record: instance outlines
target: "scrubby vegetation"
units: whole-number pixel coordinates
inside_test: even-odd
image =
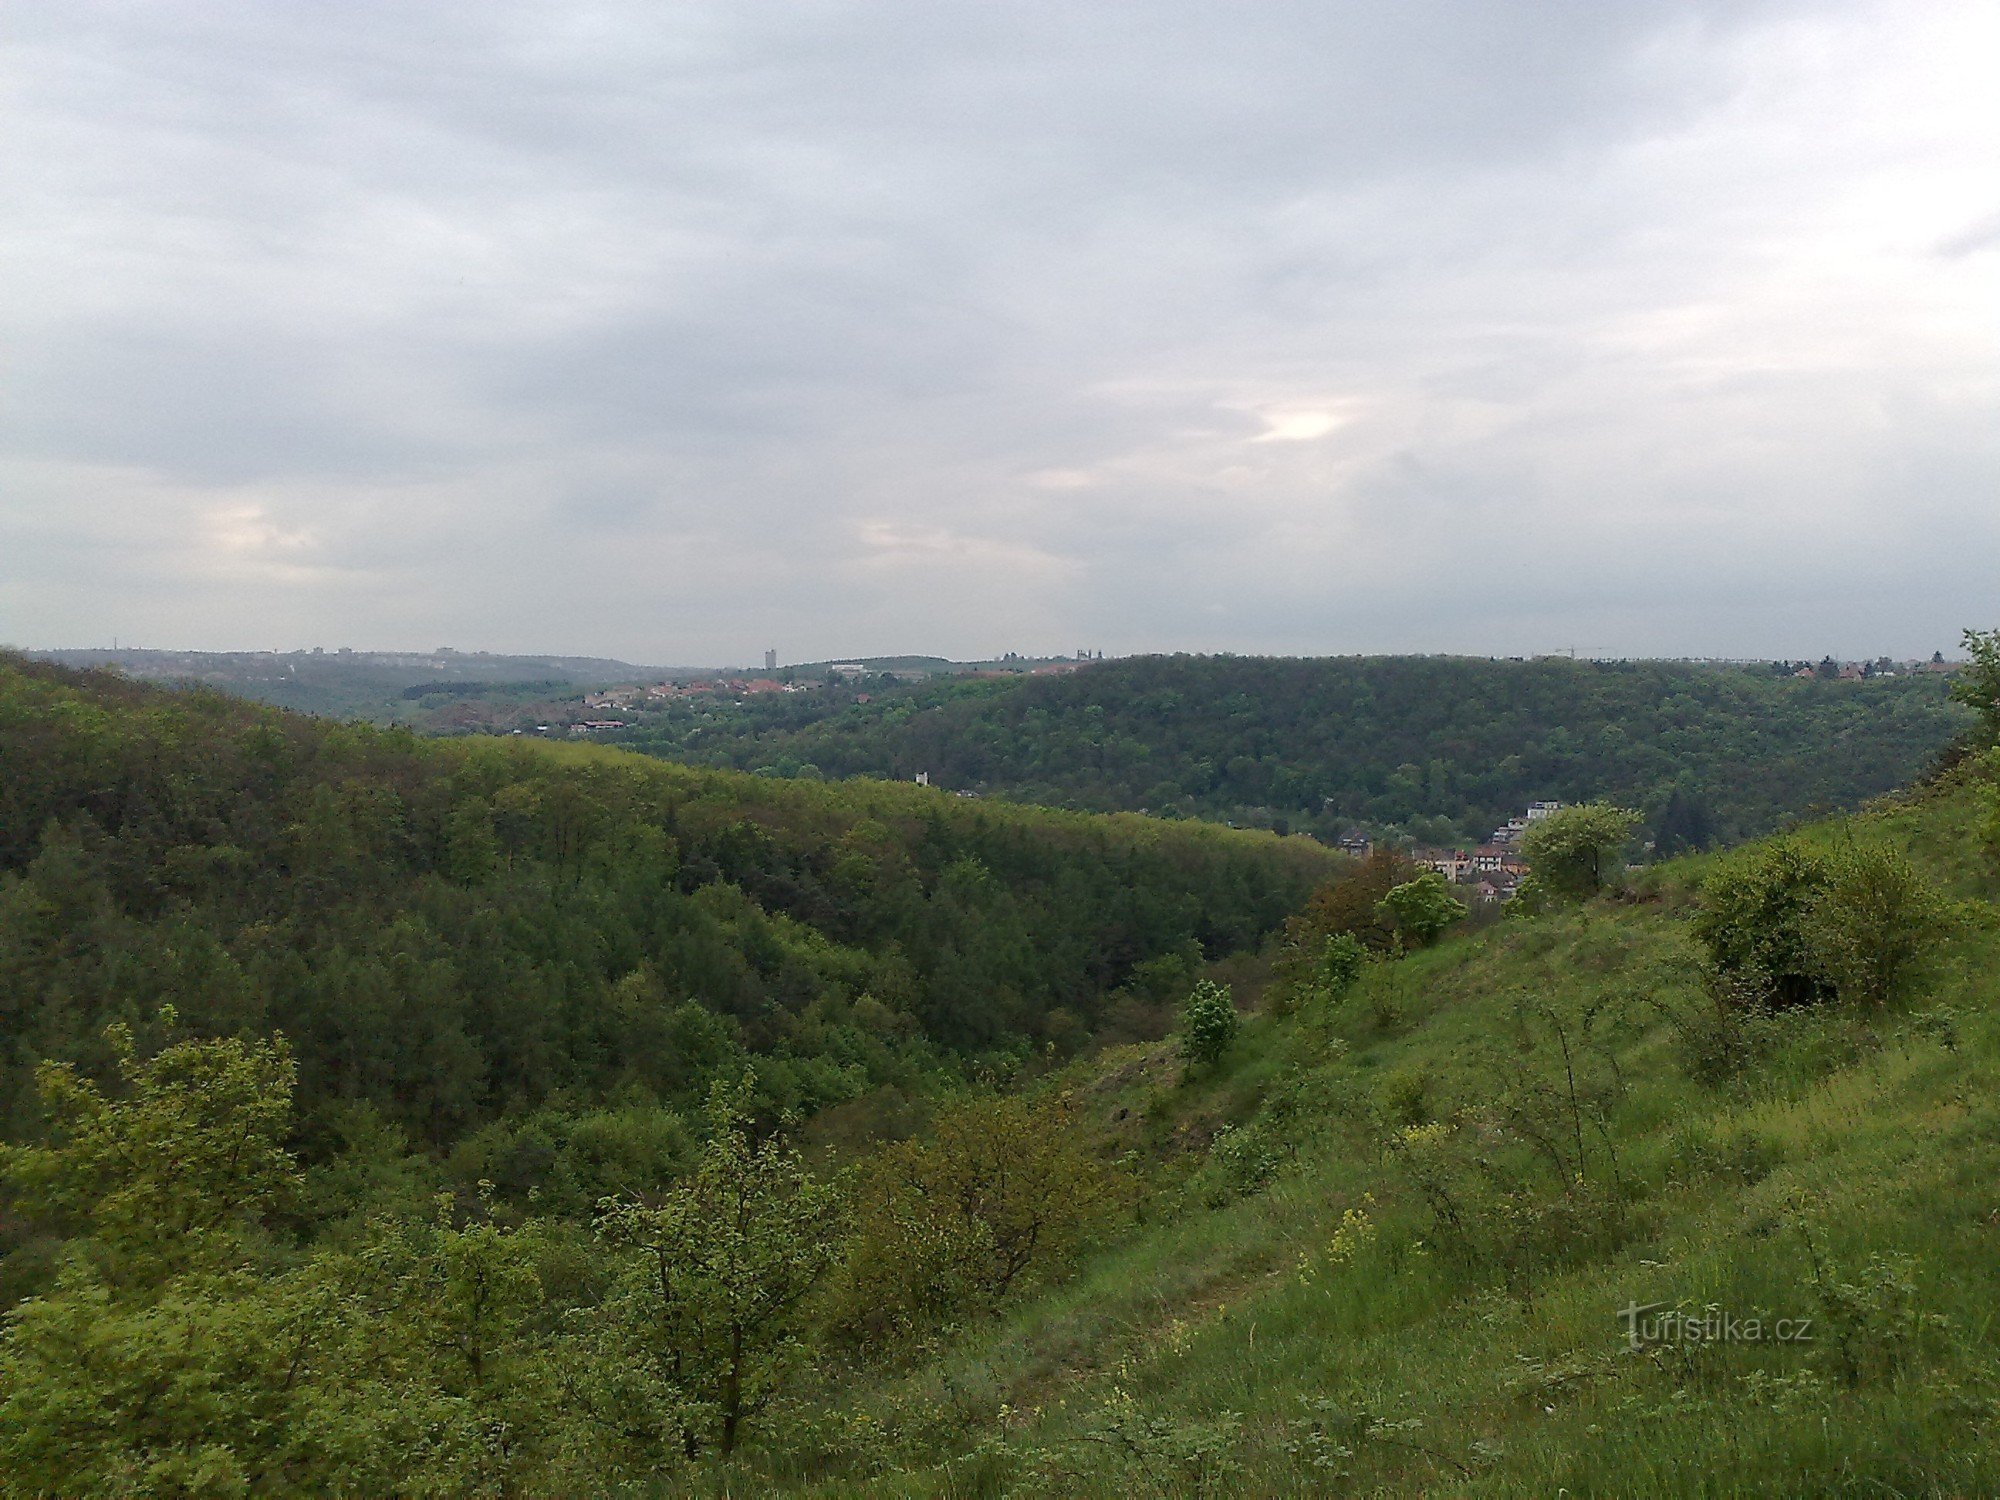
[[[10,668],[0,725],[9,768],[0,910],[14,1026],[0,1290],[0,1491],[1024,1495],[1986,1493],[2000,1486],[1994,1179],[2000,1171],[2000,858],[1994,761],[1981,748],[1908,797],[1768,843],[1631,871],[1607,857],[1518,916],[1461,921],[1394,855],[1350,867],[1271,838],[974,807],[912,788],[806,787],[593,757],[431,745]],[[241,955],[288,946],[309,978],[366,950],[384,964],[381,988],[275,990]],[[458,1095],[392,1068],[403,1045],[432,1040],[421,1006],[443,1006],[466,1040]],[[577,998],[489,1007],[511,972],[569,963]],[[1580,819],[1549,856],[1611,849],[1616,815]],[[648,941],[722,911],[707,947]],[[1002,996],[999,1022],[960,1013],[963,994]],[[835,875],[858,848],[873,878]],[[371,920],[401,948],[363,948]],[[1131,934],[1105,959],[1091,934]]]

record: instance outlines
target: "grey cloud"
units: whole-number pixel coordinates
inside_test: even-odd
[[[86,566],[123,530],[167,539],[65,592],[39,584],[3,628],[45,642],[108,633],[197,646],[265,627],[367,645],[443,640],[678,660],[743,658],[742,640],[782,636],[797,653],[1068,646],[1084,633],[1108,648],[1533,648],[1549,633],[1629,650],[1814,651],[1829,577],[1866,606],[1854,649],[1925,649],[1990,600],[1960,557],[1921,583],[1935,528],[1986,541],[2000,456],[1978,435],[1995,391],[1990,360],[1938,315],[1991,242],[1991,225],[1926,171],[1976,173],[1994,152],[1963,127],[1976,91],[1939,64],[1977,49],[1979,8],[1945,3],[1917,18],[1886,0],[1163,4],[419,5],[112,7],[57,0],[15,18],[13,119],[24,168],[0,220],[0,271],[25,293],[0,318],[15,390],[0,406],[0,586]],[[92,529],[64,531],[60,511],[85,493]],[[1921,486],[1930,531],[1901,524]]]

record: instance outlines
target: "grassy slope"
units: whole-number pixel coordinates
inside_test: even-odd
[[[1923,1000],[1867,1029],[1840,1013],[1801,1018],[1774,1029],[1753,1067],[1711,1085],[1692,1080],[1660,1009],[1701,1004],[1695,955],[1683,929],[1694,863],[1664,867],[1647,902],[1502,927],[1449,943],[1365,984],[1395,983],[1400,1019],[1382,1026],[1365,992],[1328,1018],[1252,1018],[1224,1077],[1187,1088],[1161,1049],[1125,1049],[1071,1079],[1133,1145],[1158,1154],[1251,1111],[1279,1077],[1299,1079],[1315,1101],[1296,1161],[1265,1188],[1213,1210],[1200,1203],[1204,1175],[1152,1197],[1155,1221],[1103,1254],[1078,1277],[905,1375],[849,1398],[838,1432],[772,1459],[780,1476],[831,1493],[959,1494],[1344,1493],[1608,1494],[1771,1493],[1965,1494],[2000,1490],[1993,1311],[2000,1285],[2000,940],[1984,918],[1958,936]],[[1429,1215],[1382,1145],[1397,1124],[1384,1107],[1436,1117],[1492,1099],[1520,998],[1619,1002],[1614,1045],[1629,1088],[1614,1117],[1620,1175],[1640,1186],[1627,1239],[1541,1277],[1531,1296],[1504,1293],[1425,1247]],[[2000,882],[1975,847],[1964,788],[1822,827],[1813,836],[1894,839],[1960,896],[1992,901]],[[1816,1319],[1817,1340],[1628,1353],[1616,1310],[1634,1300]],[[1897,1341],[1892,1293],[1860,1318],[1851,1345],[1863,1366],[1907,1344],[1906,1358],[1845,1382],[1831,1312],[1876,1256],[1907,1256],[1919,1313],[1941,1314],[1950,1324]],[[1328,1255],[1329,1240],[1348,1208],[1367,1210],[1378,1231],[1350,1260]]]

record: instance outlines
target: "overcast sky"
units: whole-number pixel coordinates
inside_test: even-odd
[[[2000,6],[1939,0],[1668,4],[1642,0],[1153,0],[557,4],[324,0],[229,4],[38,1],[8,9],[0,165],[0,640],[28,646],[399,647],[591,652],[662,664],[1066,649],[1790,655],[1928,653],[2000,611]]]

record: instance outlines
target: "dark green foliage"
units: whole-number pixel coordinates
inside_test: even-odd
[[[1909,781],[1964,723],[1939,675],[1921,674],[1856,682],[1797,680],[1761,670],[1654,662],[1501,661],[1438,657],[1294,659],[1172,656],[1109,661],[1066,676],[956,679],[869,693],[774,694],[737,704],[682,705],[619,734],[624,744],[674,758],[753,769],[811,766],[827,776],[913,777],[1049,805],[1096,810],[1135,809],[1336,836],[1356,825],[1407,829],[1426,842],[1475,841],[1533,799],[1602,800],[1644,808],[1663,818],[1676,795],[1682,807],[1664,829],[1666,845],[1741,841],[1807,809],[1845,807]]]
[[[1364,862],[1316,889],[1302,911],[1286,921],[1287,940],[1317,955],[1324,939],[1335,934],[1349,935],[1367,949],[1381,954],[1395,947],[1396,935],[1393,923],[1383,912],[1382,903],[1391,890],[1416,878],[1418,868],[1407,858],[1388,850],[1377,850]]]
[[[1849,844],[1839,847],[1826,861],[1828,876],[1824,889],[1806,908],[1803,935],[1815,967],[1841,998],[1867,1009],[1879,1009],[1903,997],[1956,918],[1952,905],[1902,853],[1880,845]]]
[[[1715,840],[1712,814],[1703,798],[1689,795],[1676,786],[1653,823],[1654,857],[1664,859],[1709,847]]]
[[[95,1074],[113,1062],[98,1037],[108,1020],[140,1021],[168,1003],[197,1034],[286,1033],[296,1058],[307,1155],[319,1154],[337,1106],[365,1100],[416,1141],[442,1151],[481,1126],[568,1098],[699,1102],[711,1080],[756,1057],[760,1113],[817,1108],[889,1083],[906,1089],[963,1059],[1006,1068],[1048,1039],[1072,1046],[1095,1024],[1107,996],[1152,961],[1245,948],[1274,926],[1336,862],[1312,844],[1207,827],[992,807],[910,787],[815,785],[678,768],[595,748],[416,739],[406,733],[292,718],[204,693],[176,693],[0,658],[0,1123],[32,1129],[27,1084],[38,1060],[68,1060]],[[512,1180],[524,1189],[544,1176],[524,1148]]]
[[[1824,856],[1796,840],[1776,840],[1733,858],[1704,882],[1692,929],[1705,947],[1721,981],[1748,1001],[1785,1007],[1812,1003],[1831,997],[1831,987],[1811,954],[1806,938],[1806,916],[1831,879]]]
[[[1933,888],[1992,889],[1969,825],[1983,784],[1956,777],[1925,799],[1720,863],[1696,923],[1727,982],[1709,992],[1726,1066],[1684,1076],[1665,1019],[1696,1012],[1703,979],[1669,871],[1655,901],[1574,907],[1378,960],[1362,940],[1415,872],[1384,859],[1318,889],[1244,1035],[1174,1089],[1171,1048],[1143,1042],[1041,1069],[1102,1003],[1171,1005],[1204,972],[1200,905],[1254,915],[1272,891],[1326,876],[1324,855],[1226,831],[1020,813],[905,789],[757,784],[598,754],[451,749],[51,677],[0,675],[1,794],[38,819],[0,868],[0,1033],[17,1090],[0,1230],[12,1307],[0,1322],[0,1494],[1449,1493],[1992,1492],[1992,1425],[1993,934]],[[1813,1318],[1808,1345],[1621,1339],[1619,1307]],[[1854,1007],[1733,1008],[1786,962]],[[1887,1018],[1949,931],[1939,1007]],[[1105,965],[1093,939],[1151,900],[1169,912]],[[1021,1065],[1033,1083],[964,1095],[963,1074]],[[823,1107],[795,1151],[774,1126],[791,1106]],[[1227,990],[1202,985],[1203,1026],[1235,1028]],[[1217,969],[1252,991],[1272,973],[1268,952]],[[1002,1040],[957,1053],[942,1022]],[[1354,1000],[1284,1010],[1281,991]],[[159,752],[122,721],[155,712]],[[993,1033],[955,1006],[1005,1011]]]
[[[1900,853],[1878,845],[1846,844],[1826,852],[1795,840],[1779,840],[1733,858],[1704,882],[1693,931],[1706,947],[1723,988],[1738,1001],[1787,1007],[1838,997],[1870,1010],[1891,1003],[1902,994],[1955,921],[1953,905]]]

